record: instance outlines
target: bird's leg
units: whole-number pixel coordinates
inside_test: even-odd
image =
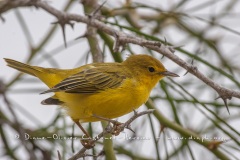
[[[74,120],[75,124],[77,124],[77,125],[85,135],[86,137],[90,138],[90,135],[88,133],[82,126],[78,120]]]
[[[77,120],[73,119],[73,120],[82,131],[84,134],[83,138],[82,136],[83,140],[82,138],[81,143],[85,148],[89,149],[94,147],[94,144],[91,142],[93,142],[91,137],[88,133],[82,126],[79,121],[80,120]]]
[[[93,117],[97,118],[101,120],[107,121],[113,124],[113,131],[112,129],[111,134],[115,135],[116,136],[120,134],[120,132],[122,132],[124,128],[122,126],[123,123],[119,122],[115,120],[110,119],[103,117],[93,114]]]

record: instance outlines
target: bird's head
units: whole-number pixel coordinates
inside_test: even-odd
[[[129,67],[132,72],[132,73],[138,80],[148,84],[152,86],[150,87],[154,87],[158,81],[167,76],[172,77],[179,77],[178,75],[174,73],[167,70],[160,61],[148,55],[141,54],[139,55],[132,55],[126,59],[123,63],[124,64]]]

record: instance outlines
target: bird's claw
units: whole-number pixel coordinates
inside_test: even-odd
[[[90,149],[94,147],[95,145],[93,141],[90,137],[83,137],[80,141],[83,146],[87,149]]]

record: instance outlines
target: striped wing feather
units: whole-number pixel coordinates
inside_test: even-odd
[[[63,80],[63,81],[56,85],[52,88],[42,93],[54,92],[58,92],[63,91],[69,93],[78,93],[87,94],[96,93],[103,90],[111,88],[116,88],[120,86],[123,81],[123,80],[127,77],[122,74],[116,71],[110,71],[106,70],[106,67],[97,67],[99,68],[94,68],[86,69]]]

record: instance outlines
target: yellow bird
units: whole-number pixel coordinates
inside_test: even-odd
[[[121,63],[95,63],[89,64],[73,69],[64,69],[44,68],[36,66],[32,66],[9,59],[5,59],[8,66],[23,72],[39,78],[42,82],[46,84],[50,89],[43,92],[44,93],[54,92],[55,95],[42,101],[42,104],[47,105],[59,105],[67,111],[67,113],[86,135],[87,134],[82,127],[79,122],[90,122],[99,121],[100,119],[92,115],[95,115],[109,119],[115,118],[121,116],[130,112],[137,108],[147,101],[148,98],[151,91],[154,87],[163,77],[167,76],[178,77],[177,74],[167,71],[161,62],[154,58],[148,55],[132,55]]]

